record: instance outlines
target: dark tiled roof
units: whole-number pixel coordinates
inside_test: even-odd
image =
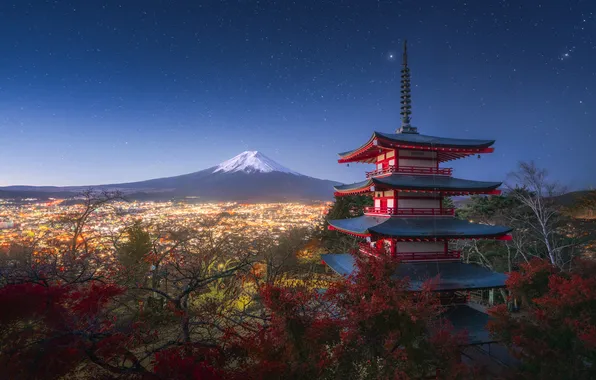
[[[419,290],[424,282],[430,279],[436,279],[436,290],[440,291],[449,290],[480,289],[504,287],[506,278],[505,274],[493,272],[486,268],[478,265],[458,261],[454,262],[435,262],[413,263],[404,263],[399,265],[395,276],[402,278],[410,277],[410,288],[413,290]]]
[[[494,140],[463,139],[438,137],[419,134],[403,133],[389,133],[373,132],[376,136],[397,142],[410,143],[421,145],[443,147],[466,148],[484,148],[489,147],[494,144]]]
[[[428,238],[432,237],[441,238],[457,238],[461,237],[470,238],[490,238],[505,235],[513,230],[507,227],[471,223],[467,221],[453,218],[423,218],[378,217],[365,215],[354,218],[330,220],[329,224],[338,229],[358,234],[364,234],[375,233],[387,236],[409,238]]]
[[[375,138],[385,139],[395,143],[410,144],[416,145],[449,148],[472,149],[479,148],[487,148],[494,144],[494,140],[461,139],[438,137],[418,134],[406,133],[384,133],[375,131],[369,140],[365,145]],[[360,149],[361,147],[350,151],[339,153],[339,157],[344,157],[349,155]]]
[[[442,315],[442,319],[449,321],[453,326],[455,333],[466,331],[468,338],[468,344],[474,345],[476,344],[491,343],[495,341],[495,340],[491,338],[490,334],[486,327],[489,320],[489,315],[474,309],[466,305],[458,305],[447,308]]]
[[[390,176],[378,178],[372,178],[368,180],[352,184],[336,186],[334,188],[338,191],[349,191],[368,187],[372,185],[398,189],[425,190],[442,190],[465,191],[493,190],[500,186],[502,182],[487,182],[462,179],[445,176],[425,175],[418,175],[418,176],[398,174],[394,174]]]
[[[343,254],[322,254],[321,257],[324,262],[334,271],[338,274],[342,276],[348,276],[352,274],[356,268],[355,263],[354,257],[350,254],[345,253]]]
[[[424,263],[401,263],[398,267],[394,276],[398,278],[403,278],[408,277],[410,280],[410,290],[415,291],[420,290],[423,283],[429,280],[433,280],[436,291],[449,291],[471,289],[481,289],[505,287],[506,274],[493,272],[485,268],[475,264],[470,264],[459,262],[426,262]],[[321,257],[326,264],[337,273],[344,276],[349,275],[356,269],[354,256],[348,254],[326,254]]]

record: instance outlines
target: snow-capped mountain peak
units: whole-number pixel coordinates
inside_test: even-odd
[[[296,175],[302,175],[279,164],[261,153],[257,151],[246,151],[216,166],[212,173],[221,172],[241,172],[252,173],[259,172],[263,173],[278,172],[286,173]]]

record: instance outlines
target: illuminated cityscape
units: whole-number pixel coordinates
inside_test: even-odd
[[[263,236],[277,237],[285,231],[295,228],[312,228],[320,222],[329,205],[325,203],[272,203],[244,204],[232,202],[220,203],[158,202],[132,202],[118,201],[92,214],[87,225],[88,230],[106,236],[117,232],[134,221],[140,219],[149,224],[164,224],[191,227],[202,218],[216,217],[224,213],[227,217],[213,227],[220,233],[240,233],[255,238]],[[12,243],[28,236],[34,236],[43,231],[51,237],[58,237],[66,232],[56,227],[60,219],[65,215],[72,215],[81,210],[82,205],[62,200],[53,200],[49,202],[0,200],[0,247],[7,248]]]

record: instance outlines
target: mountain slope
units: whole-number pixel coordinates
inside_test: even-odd
[[[283,201],[306,200],[327,200],[333,198],[333,186],[339,183],[306,176],[293,171],[281,165],[257,151],[246,151],[214,167],[188,174],[171,177],[160,178],[137,182],[91,186],[96,189],[113,190],[120,190],[130,198],[149,199],[165,199],[196,196],[204,200],[229,201]],[[47,191],[55,196],[56,192],[79,192],[89,187],[48,187],[10,186],[0,190],[22,193],[25,198],[29,192],[38,194]]]

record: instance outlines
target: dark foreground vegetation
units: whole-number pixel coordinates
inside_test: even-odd
[[[456,334],[439,317],[443,309],[430,284],[422,292],[407,292],[408,281],[389,279],[399,262],[393,259],[373,260],[358,257],[358,274],[347,280],[336,278],[319,263],[320,252],[345,252],[355,247],[356,240],[322,228],[311,231],[292,231],[276,239],[243,237],[214,231],[220,219],[197,219],[193,226],[148,225],[139,220],[111,235],[88,229],[85,221],[99,209],[108,208],[117,194],[89,194],[79,213],[57,220],[52,227],[66,232],[58,238],[46,239],[42,230],[16,243],[2,254],[0,270],[0,377],[10,379],[389,379],[430,378],[453,379],[488,378],[482,368],[463,364],[460,360],[466,334]],[[521,167],[523,185],[497,197],[475,198],[459,211],[460,217],[516,227],[512,242],[474,242],[463,245],[466,261],[479,263],[496,270],[511,272],[501,304],[493,308],[489,329],[522,363],[502,376],[531,379],[596,379],[596,266],[591,259],[591,228],[588,220],[576,219],[573,210],[557,206],[555,190],[536,167]],[[331,218],[358,215],[367,201],[363,198],[341,198],[328,213]],[[594,198],[587,197],[580,207],[589,207]],[[512,314],[509,309],[522,305],[520,311]]]

